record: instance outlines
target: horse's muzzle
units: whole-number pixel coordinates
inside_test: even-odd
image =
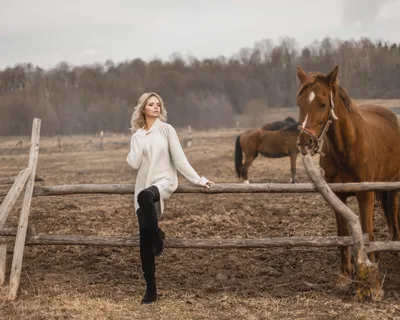
[[[300,134],[297,140],[297,147],[299,151],[303,156],[309,154],[310,152],[312,155],[314,151],[317,147],[317,141],[306,135],[302,134]]]

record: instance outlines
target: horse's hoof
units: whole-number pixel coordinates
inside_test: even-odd
[[[375,289],[371,289],[371,299],[374,301],[381,301],[383,299],[384,295],[384,290],[381,288],[377,288]]]
[[[344,288],[348,287],[351,283],[352,282],[350,277],[346,274],[345,273],[341,273],[336,281],[335,287],[336,286],[338,288]]]
[[[361,288],[361,287],[356,289],[356,294],[359,299],[363,300],[367,299],[371,299],[373,301],[380,301],[383,299],[384,295],[384,291],[381,287],[371,288]]]
[[[244,183],[245,184],[250,184],[249,180],[245,180]]]

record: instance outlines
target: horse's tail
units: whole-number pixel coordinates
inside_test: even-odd
[[[387,204],[389,193],[388,191],[380,191],[375,193],[376,197],[376,198],[378,201],[378,203],[382,208],[386,217],[387,217]]]
[[[393,202],[398,200],[394,198],[398,196],[396,191],[378,191],[380,192],[376,192],[376,197],[379,203],[383,210],[388,224],[389,230],[392,233],[396,227],[396,226],[393,225],[394,215],[398,215],[398,212],[393,212],[394,206]]]
[[[235,166],[236,172],[238,177],[241,178],[241,170],[243,157],[242,148],[240,142],[240,135],[238,135],[236,139],[235,148]]]

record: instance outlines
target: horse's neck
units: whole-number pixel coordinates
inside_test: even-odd
[[[333,119],[330,130],[329,129],[327,133],[327,137],[331,145],[332,150],[339,155],[346,155],[351,150],[350,146],[354,144],[355,140],[355,134],[356,118],[354,113],[349,112],[343,104],[339,104],[335,107],[334,111],[338,119]]]

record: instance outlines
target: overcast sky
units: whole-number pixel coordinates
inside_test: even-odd
[[[368,36],[372,38],[400,42],[400,0],[349,0],[343,5],[341,0],[187,0],[44,0],[0,0],[0,68],[23,62],[30,62],[45,68],[52,67],[60,61],[66,61],[74,65],[98,62],[103,62],[108,59],[118,62],[138,57],[147,60],[154,58],[168,59],[173,52],[180,52],[183,56],[190,54],[199,58],[214,57],[219,55],[230,56],[243,47],[252,47],[254,43],[264,38],[276,40],[284,36],[294,37],[302,46],[327,36],[345,39]]]

